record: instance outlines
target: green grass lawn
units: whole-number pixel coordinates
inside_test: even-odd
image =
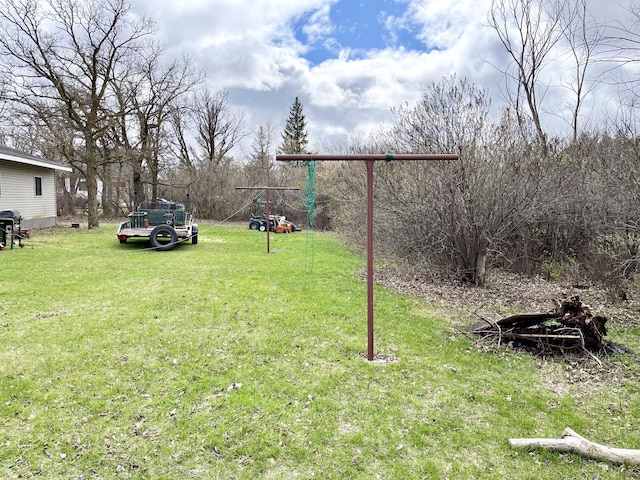
[[[513,450],[508,443],[510,437],[558,437],[567,425],[595,442],[626,448],[640,448],[640,369],[631,355],[601,359],[605,368],[619,373],[612,378],[591,374],[600,367],[535,358],[511,351],[485,348],[457,330],[424,299],[400,294],[381,287],[375,290],[376,352],[398,358],[396,363],[367,362],[366,283],[361,280],[366,260],[348,251],[334,234],[271,235],[271,254],[266,253],[266,235],[243,227],[201,225],[199,245],[182,244],[169,253],[146,250],[143,243],[118,244],[114,224],[103,224],[99,230],[62,228],[34,234],[23,249],[0,251],[0,478],[93,479],[233,479],[613,479],[640,478],[640,470],[552,452]],[[618,327],[612,334],[615,340],[640,350],[637,327]]]

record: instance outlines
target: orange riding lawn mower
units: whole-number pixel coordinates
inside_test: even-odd
[[[286,217],[282,215],[269,215],[269,231],[277,233],[291,233],[301,230],[296,225],[286,219]],[[249,228],[252,230],[262,231],[263,232],[267,230],[267,226],[266,213],[259,216],[252,214],[249,223]]]

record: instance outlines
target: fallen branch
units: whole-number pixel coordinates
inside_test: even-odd
[[[533,333],[529,334],[523,333],[509,333],[505,335],[507,335],[511,338],[518,339],[534,339],[557,340],[565,340],[563,339],[580,340],[582,337],[579,335],[570,335],[564,334],[564,335],[545,333]]]
[[[576,453],[592,459],[601,460],[606,460],[618,464],[640,465],[640,450],[625,449],[609,447],[592,442],[586,439],[578,434],[570,428],[565,428],[560,439],[538,438],[513,438],[508,440],[512,447],[520,447],[530,449],[545,448],[556,451],[568,453]]]
[[[557,318],[558,314],[551,312],[545,313],[528,313],[516,314],[503,319],[498,322],[502,327],[508,327],[515,326],[523,328],[542,323],[550,319]]]

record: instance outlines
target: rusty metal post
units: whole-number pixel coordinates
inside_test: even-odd
[[[267,253],[270,253],[270,228],[271,224],[270,215],[270,209],[269,188],[266,188],[266,218],[267,222],[266,227],[267,249]]]
[[[264,186],[262,187],[236,187],[237,190],[245,189],[246,190],[265,190],[266,209],[267,223],[266,231],[267,237],[267,253],[270,253],[270,207],[269,190],[300,190],[296,187],[272,187]]]
[[[374,323],[373,319],[374,315],[374,232],[373,226],[374,220],[373,210],[374,192],[374,160],[366,160],[367,182],[367,316],[368,346],[367,357],[369,361],[374,360]]]
[[[366,161],[367,175],[367,322],[368,340],[367,359],[370,361],[374,359],[374,301],[373,296],[374,274],[374,204],[374,161],[382,161],[450,161],[459,159],[458,155],[446,154],[372,154],[338,155],[298,154],[281,154],[276,156],[276,161],[294,161],[298,162],[311,161],[351,161],[355,160]]]

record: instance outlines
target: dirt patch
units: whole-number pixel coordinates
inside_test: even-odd
[[[369,363],[373,365],[386,365],[400,362],[399,358],[392,355],[379,352],[375,354],[373,358]],[[362,358],[369,359],[366,353],[363,352],[358,355]]]

